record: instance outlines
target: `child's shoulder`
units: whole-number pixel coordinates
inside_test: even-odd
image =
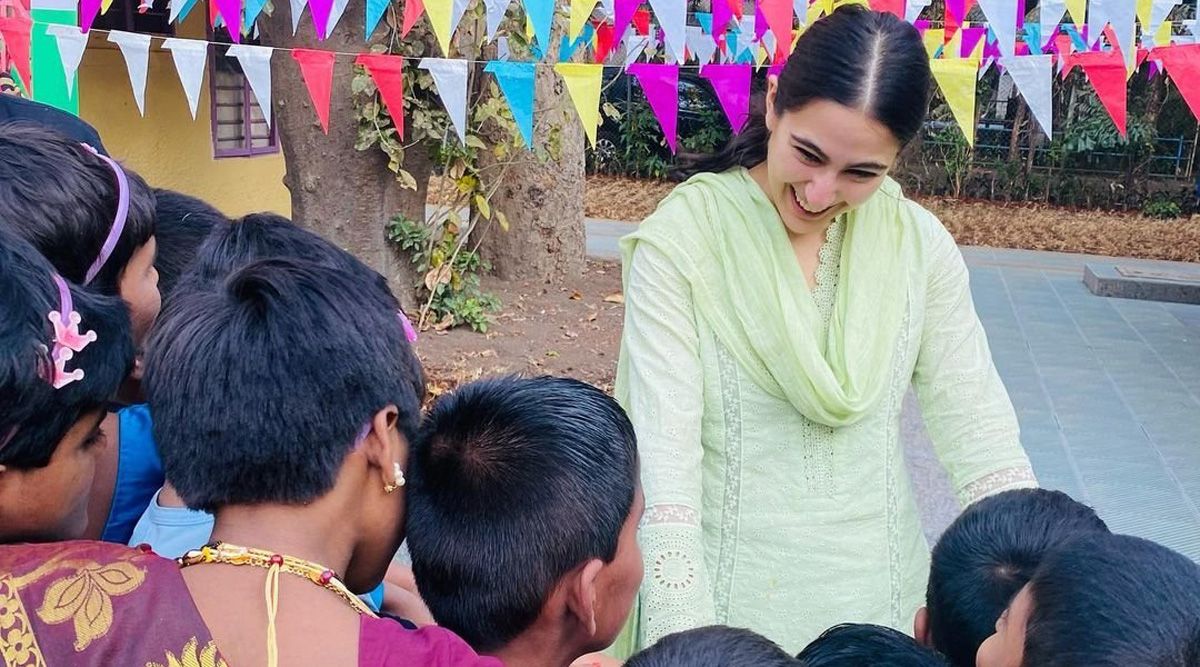
[[[412,629],[393,619],[363,616],[360,628],[360,665],[364,667],[485,667],[504,667],[498,659],[480,656],[464,641],[449,630],[436,626],[428,626]]]

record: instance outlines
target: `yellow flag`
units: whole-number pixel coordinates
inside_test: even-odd
[[[823,14],[827,14],[832,13],[833,5],[833,0],[817,0],[809,5],[806,18],[806,24],[810,24],[819,18]]]
[[[943,50],[942,58],[960,58],[962,49],[962,29],[956,31]],[[980,40],[981,45],[984,40]]]
[[[975,124],[976,89],[979,61],[972,58],[961,59],[938,59],[930,61],[932,72],[955,118],[967,139],[969,145],[974,145]]]
[[[1086,12],[1087,0],[1065,0],[1067,10],[1076,25],[1083,25],[1086,19]]]
[[[571,0],[570,11],[569,40],[573,43],[579,36],[583,30],[596,4],[597,0]]]
[[[600,96],[603,68],[602,64],[568,63],[555,64],[555,69],[564,80],[569,94],[585,132],[593,148],[595,147],[597,129],[600,123]]]
[[[760,44],[757,51],[756,56],[756,67],[761,68],[767,61],[771,54],[767,51],[765,47]]]
[[[869,9],[870,5],[869,0],[832,0],[830,11],[839,7],[847,5],[863,5]]]
[[[1153,4],[1153,0],[1136,0],[1136,13],[1141,25],[1143,32],[1148,31],[1150,27],[1151,16]]]
[[[940,48],[945,44],[945,30],[940,28],[936,29],[926,29],[923,35],[924,44],[927,51],[928,57],[932,59]]]
[[[451,28],[453,5],[454,0],[425,0],[424,6],[437,40],[442,49],[443,53],[446,57],[450,57],[450,44],[452,36]]]
[[[1173,35],[1173,21],[1164,21],[1157,32],[1154,36],[1154,42],[1156,46],[1169,46]]]
[[[107,12],[111,6],[114,0],[101,0],[100,13],[103,14]]]

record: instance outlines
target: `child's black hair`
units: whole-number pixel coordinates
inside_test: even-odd
[[[156,245],[157,251],[154,263],[159,276],[158,287],[165,301],[183,274],[196,258],[197,250],[215,227],[227,225],[231,221],[214,207],[200,199],[171,190],[155,189]]]
[[[1031,667],[1126,667],[1134,665],[1152,665],[1156,667],[1195,667],[1200,656],[1200,565],[1161,545],[1133,536],[1098,534],[1079,538],[1047,555],[1029,585],[1032,605],[1026,629],[1023,665]]]
[[[217,284],[204,289],[180,289],[153,334],[146,357],[145,387],[154,416],[154,431],[167,476],[189,506],[213,512],[227,505],[310,502],[329,491],[360,430],[380,410],[392,403],[399,408],[399,430],[411,443],[416,437],[421,399],[412,373],[420,374],[395,312],[373,285],[350,273],[304,260],[279,258],[257,261],[237,270]]]
[[[415,578],[423,598],[438,623],[457,633],[480,652],[501,648],[532,625],[554,587],[569,571],[590,559],[612,560],[616,555],[620,533],[631,512],[637,486],[637,451],[633,428],[621,407],[610,397],[594,387],[572,379],[501,377],[472,382],[439,399],[430,410],[410,459],[407,524],[407,537]]]
[[[134,353],[127,308],[119,298],[99,295],[73,285],[69,286],[74,309],[81,317],[80,332],[94,331],[98,337],[67,362],[67,371],[83,370],[83,377],[56,390],[49,382],[54,332],[48,314],[61,308],[53,267],[31,245],[0,228],[0,406],[0,465],[21,469],[45,467],[68,430],[87,413],[104,409],[132,367]]]
[[[917,643],[914,639],[892,628],[871,624],[848,623],[835,626],[827,630],[796,656],[805,667],[871,667],[877,665],[886,665],[890,667],[947,667],[948,663],[942,655]]]
[[[1056,546],[1080,534],[1109,532],[1106,526],[1093,510],[1061,492],[1041,489],[1020,489],[1003,492],[980,500],[968,507],[941,536],[933,550],[926,599],[932,642],[956,667],[974,667],[978,648],[994,631],[996,621],[1014,596],[1030,579],[1046,553]]]
[[[625,663],[625,667],[800,667],[802,663],[789,655],[775,643],[747,629],[718,626],[709,626],[676,633],[662,638],[655,644],[634,655]]]
[[[42,126],[20,122],[5,125],[0,138],[0,225],[34,245],[67,281],[82,284],[91,265],[97,258],[114,222],[118,206],[118,185],[113,169],[99,157],[74,140]],[[111,255],[89,286],[105,294],[117,294],[120,276],[135,251],[149,241],[155,230],[155,199],[152,191],[136,173],[123,168],[129,187],[129,207],[125,226]]]

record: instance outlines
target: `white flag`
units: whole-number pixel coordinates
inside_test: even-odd
[[[1100,38],[1106,24],[1111,24],[1125,58],[1127,69],[1131,70],[1136,60],[1136,2],[1132,0],[1090,0],[1088,15],[1089,38],[1093,43]]]
[[[688,48],[696,59],[701,67],[710,63],[716,51],[716,44],[711,35],[704,33],[700,26],[688,26],[686,34]]]
[[[60,56],[65,74],[68,97],[74,96],[73,88],[77,73],[88,38],[88,34],[81,32],[79,28],[73,25],[59,24],[48,24],[45,31],[56,39]]]
[[[631,64],[637,61],[638,57],[650,46],[650,36],[637,35],[631,28],[624,41],[625,49],[625,59],[624,66],[627,67]]]
[[[508,8],[513,0],[485,0],[487,32],[489,41],[494,40],[497,31],[506,14]]]
[[[685,53],[686,35],[685,30],[687,18],[687,3],[680,0],[650,0],[650,4],[655,16],[665,35],[666,50],[669,55],[668,62],[683,64],[685,60]]]
[[[1015,57],[1017,26],[1017,0],[979,0],[979,4],[988,20],[988,24],[997,37],[998,46],[1003,56],[1008,57]],[[1132,0],[1118,0],[1124,2],[1130,2],[1132,7]]]
[[[127,66],[131,86],[140,114],[145,116],[145,89],[146,85],[149,49],[152,38],[148,35],[114,30],[108,34],[108,41],[117,44],[122,53]]]
[[[463,144],[466,145],[466,118],[467,90],[469,61],[460,59],[422,58],[419,67],[430,72],[439,95]]]
[[[932,3],[932,0],[907,0],[905,17],[907,21],[911,23],[916,21],[922,11]]]
[[[270,60],[274,50],[268,47],[249,45],[233,45],[228,48],[226,56],[237,58],[248,81],[268,126],[272,124]]]
[[[1001,62],[1011,78],[1047,137],[1052,137],[1053,125],[1052,84],[1054,55],[1032,55],[1003,58]]]
[[[332,4],[329,16],[327,21],[325,34],[327,37],[331,34],[343,15],[348,5],[349,0],[334,0]]]
[[[174,38],[164,39],[163,48],[171,51],[173,60],[187,99],[192,117],[196,119],[199,98],[206,64],[208,45],[206,41]]]
[[[292,28],[293,26],[293,37],[297,34],[300,20],[304,10],[307,5],[307,0],[289,0],[290,1]]]
[[[1050,42],[1056,34],[1066,12],[1066,5],[1065,0],[1041,0],[1039,11],[1040,34],[1043,44]]]

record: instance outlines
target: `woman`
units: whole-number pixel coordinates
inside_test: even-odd
[[[617,382],[617,396],[631,415],[641,446],[647,507],[641,535],[648,570],[640,601],[638,644],[644,646],[671,632],[713,623],[747,627],[765,634],[793,654],[828,627],[841,622],[870,622],[908,629],[926,581],[928,554],[905,467],[899,433],[901,401],[910,384],[915,386],[934,445],[964,503],[1003,489],[1036,483],[1019,441],[1016,417],[989,355],[986,337],[971,302],[966,269],[953,240],[932,214],[907,199],[887,176],[903,146],[921,130],[932,83],[926,55],[916,29],[897,18],[850,5],[815,23],[802,35],[778,78],[770,77],[764,108],[723,152],[701,163],[698,175],[674,190],[636,232],[622,240],[627,310]]]

